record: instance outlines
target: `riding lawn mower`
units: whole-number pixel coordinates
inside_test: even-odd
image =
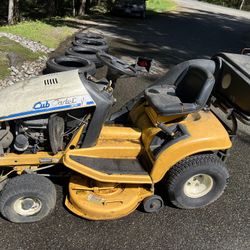
[[[51,74],[23,81],[1,90],[0,95],[2,102],[0,113],[0,211],[3,217],[12,222],[23,223],[39,221],[48,215],[55,208],[56,196],[55,186],[45,173],[51,169],[59,173],[63,164],[69,171],[70,176],[65,204],[67,208],[78,216],[91,220],[108,220],[120,218],[133,212],[140,204],[146,212],[158,212],[164,205],[164,197],[177,208],[190,209],[203,207],[217,200],[223,193],[230,178],[225,163],[237,131],[237,120],[250,125],[250,56],[225,53],[217,54],[209,60],[205,59],[190,60],[174,66],[167,74],[145,89],[145,91],[128,102],[118,111],[110,115],[110,110],[114,103],[113,90],[119,77],[137,76],[136,67],[100,51],[98,58],[109,68],[106,80],[99,81],[90,76],[81,74],[76,70]],[[223,120],[214,110],[215,108],[225,115],[228,121]],[[162,195],[158,195],[158,186]]]

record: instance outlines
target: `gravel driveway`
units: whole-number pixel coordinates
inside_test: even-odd
[[[14,249],[124,249],[219,249],[231,250],[238,249],[250,250],[250,183],[249,179],[250,173],[250,156],[249,151],[250,141],[249,132],[242,126],[240,134],[236,141],[231,156],[227,162],[231,176],[229,186],[224,195],[215,203],[202,209],[194,210],[183,210],[167,207],[158,214],[147,214],[137,211],[125,218],[113,221],[95,222],[82,219],[68,212],[63,205],[64,189],[58,184],[58,203],[56,209],[51,216],[36,224],[24,225],[12,224],[0,218],[0,231],[1,237],[0,250]],[[141,55],[155,58],[160,69],[159,74],[164,72],[172,65],[191,58],[208,58],[219,51],[238,52],[245,46],[245,34],[249,32],[250,14],[239,15],[236,11],[209,5],[200,2],[184,0],[177,0],[182,6],[177,11],[165,14],[151,15],[144,21],[136,19],[120,19],[108,18],[91,20],[84,22],[85,28],[99,29],[108,36],[112,47],[111,52],[117,55],[131,59]],[[119,106],[142,89],[159,75],[150,76],[128,81],[120,81],[116,92]]]

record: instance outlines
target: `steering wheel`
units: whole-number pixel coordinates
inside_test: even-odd
[[[117,74],[130,76],[131,77],[136,76],[137,72],[135,68],[124,61],[118,58],[106,53],[102,51],[99,51],[97,54],[97,58],[103,63],[109,67],[109,69],[115,71],[116,73]]]

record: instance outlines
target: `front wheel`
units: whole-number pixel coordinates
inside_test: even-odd
[[[3,189],[0,195],[0,211],[3,217],[7,219],[12,222],[19,223],[26,223],[35,222],[40,220],[44,218],[54,209],[56,202],[56,192],[54,184],[48,179],[44,177],[33,174],[28,174],[24,175],[18,176],[9,180],[5,187]]]
[[[215,201],[221,196],[225,189],[229,178],[229,174],[224,164],[217,156],[213,155],[197,155],[186,158],[178,163],[168,172],[164,181],[167,189],[167,196],[171,203],[177,207],[186,209],[190,209],[202,207],[207,205]]]

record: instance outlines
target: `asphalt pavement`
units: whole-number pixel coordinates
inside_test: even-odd
[[[182,210],[167,206],[157,214],[147,214],[139,210],[124,218],[112,221],[89,221],[78,217],[69,212],[63,204],[65,195],[66,186],[57,185],[58,199],[55,211],[48,217],[40,222],[32,224],[13,224],[0,218],[0,249],[5,250],[20,249],[71,249],[75,250],[90,249],[182,249],[245,250],[250,249],[250,160],[249,148],[250,144],[249,129],[241,125],[239,134],[227,163],[231,178],[227,189],[222,197],[214,203],[202,209],[190,210]],[[247,45],[246,34],[250,32],[250,16],[244,13],[244,17],[224,8],[209,5],[194,1],[176,1],[183,5],[177,11],[164,14],[150,14],[144,22],[134,18],[125,19],[119,18],[98,18],[84,23],[84,28],[99,29],[108,37],[111,47],[111,53],[131,60],[141,55],[155,58],[159,69],[159,73],[146,77],[119,81],[115,94],[118,101],[117,108],[130,98],[134,96],[170,67],[179,62],[193,58],[208,58],[220,51],[238,52]]]

